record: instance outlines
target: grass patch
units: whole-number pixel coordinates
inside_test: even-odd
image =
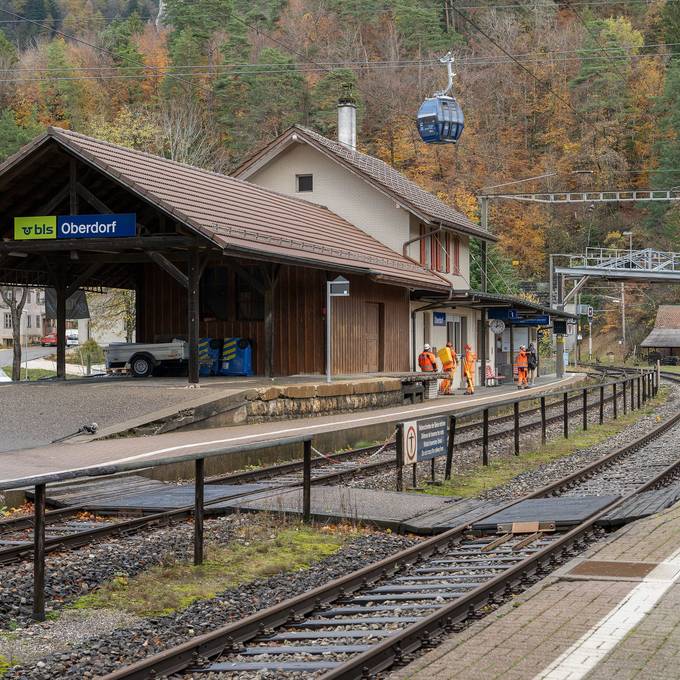
[[[37,369],[29,368],[27,372],[22,366],[21,373],[21,379],[24,381],[28,372],[28,381],[36,381],[44,378],[55,377],[57,372],[46,369]],[[2,368],[7,376],[11,377],[12,373],[12,366],[6,366]]]
[[[0,678],[4,677],[6,673],[10,668],[11,667],[9,661],[5,656],[1,655],[0,656]]]
[[[156,566],[134,577],[119,576],[95,591],[76,600],[71,606],[78,609],[111,608],[128,612],[140,616],[166,615],[185,608],[197,600],[212,598],[225,589],[277,574],[309,568],[314,563],[338,551],[352,530],[345,531],[332,528],[314,528],[299,524],[282,527],[274,527],[257,524],[244,527],[236,538],[227,545],[207,545],[205,564],[198,567],[184,563],[170,562]]]
[[[623,417],[620,406],[618,419],[606,421],[603,425],[589,423],[588,431],[579,430],[574,431],[573,426],[568,440],[561,437],[549,442],[545,446],[526,452],[521,452],[520,457],[510,456],[491,460],[490,465],[486,467],[480,465],[447,481],[443,481],[441,485],[429,486],[419,491],[432,495],[472,497],[490,489],[506,483],[521,473],[535,469],[545,464],[570,455],[579,449],[588,448],[601,443],[635,422],[644,415],[652,414],[656,406],[666,401],[669,392],[665,386],[661,386],[657,397],[649,402],[639,411],[629,412]]]

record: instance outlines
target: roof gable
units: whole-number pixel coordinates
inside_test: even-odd
[[[440,223],[470,235],[492,241],[498,240],[495,236],[486,231],[482,227],[413,182],[384,161],[351,148],[323,136],[305,127],[295,125],[248,159],[234,171],[233,176],[246,178],[276,157],[292,143],[299,141],[305,142],[325,155],[357,175],[380,191],[387,194],[420,219],[427,222]]]

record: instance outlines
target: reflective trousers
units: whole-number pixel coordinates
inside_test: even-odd
[[[442,381],[440,390],[444,394],[452,394],[452,389],[455,373],[455,367],[446,371],[449,377]]]
[[[524,367],[518,367],[518,386],[528,386],[528,368]]]
[[[464,370],[464,376],[467,382],[467,388],[466,393],[470,394],[474,394],[474,368],[467,368],[467,366]]]

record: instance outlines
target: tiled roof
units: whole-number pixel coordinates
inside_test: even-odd
[[[680,305],[660,305],[657,311],[657,315],[655,324],[655,328],[680,329]]]
[[[402,285],[440,290],[447,287],[444,281],[378,241],[357,227],[325,208],[297,198],[280,194],[248,182],[116,145],[53,126],[47,134],[162,209],[174,215],[177,220],[196,230],[220,247],[245,256],[261,254],[288,261],[368,274]]]
[[[651,332],[640,344],[641,347],[660,348],[673,348],[680,347],[680,329],[676,328],[654,328]]]
[[[442,222],[465,233],[491,240],[498,239],[460,212],[451,207],[429,192],[417,185],[384,161],[358,151],[302,126],[295,125],[280,137],[249,159],[235,173],[236,177],[253,162],[284,137],[297,134],[313,146],[326,152],[335,159],[356,171],[367,180],[387,192],[399,201],[434,222]]]

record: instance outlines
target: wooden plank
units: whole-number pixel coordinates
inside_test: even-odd
[[[185,289],[189,289],[189,277],[181,271],[161,253],[156,251],[148,251],[148,255],[152,260],[155,263],[171,276]],[[200,270],[195,274],[200,278],[201,271]]]

